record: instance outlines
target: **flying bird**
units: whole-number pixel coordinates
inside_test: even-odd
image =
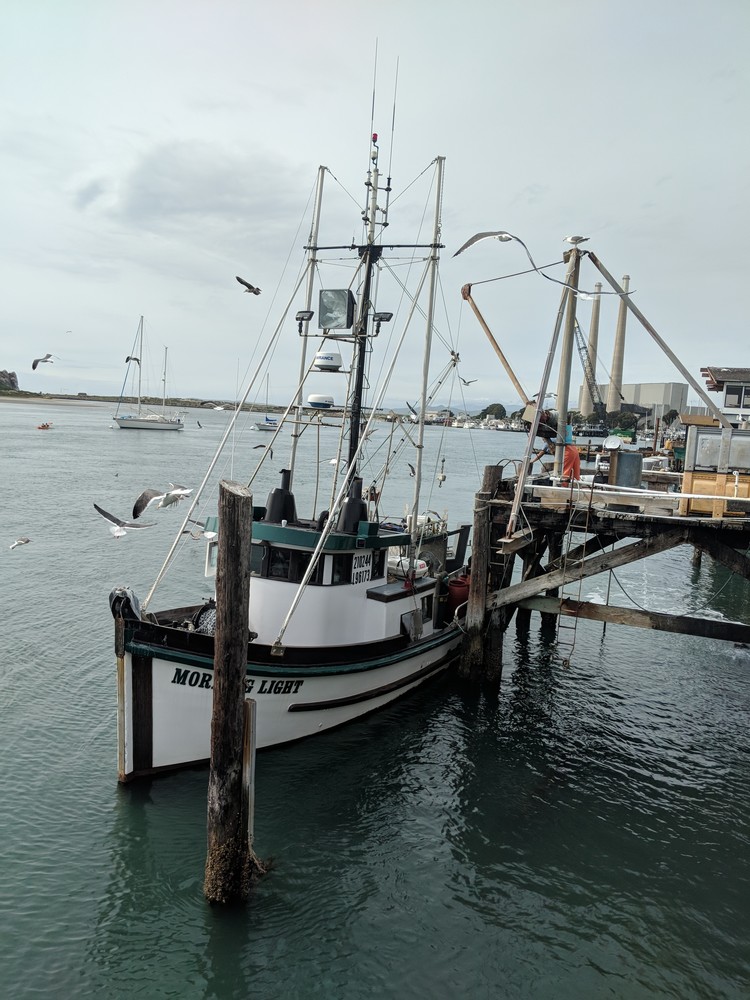
[[[257,445],[253,446],[253,450],[260,449],[268,449],[269,454],[271,459],[273,459],[273,452],[272,448],[268,445],[262,444]]]
[[[407,463],[409,467],[410,471],[410,477],[413,478],[416,476],[416,472],[415,467],[411,463]]]
[[[134,356],[127,356],[124,363],[128,363],[132,361],[140,365],[140,360],[138,357]]]
[[[499,241],[506,242],[516,238],[505,231],[488,231],[478,233],[465,242],[453,256],[457,256],[474,244],[482,240],[492,238],[498,239]]]
[[[200,421],[196,421],[197,423],[198,428],[202,429],[202,425],[201,425]]]
[[[477,381],[479,379],[467,380],[463,378],[464,377],[459,376],[460,380],[463,384],[467,386]]]
[[[563,241],[576,246],[582,243],[588,241],[589,237],[577,236],[566,236]]]
[[[188,489],[182,486],[170,483],[167,491],[150,489],[146,489],[138,496],[133,507],[132,515],[134,520],[138,519],[145,509],[155,504],[158,509],[162,509],[178,502],[191,493],[193,489]]]
[[[9,547],[11,550],[19,546],[27,544],[32,540],[27,537],[20,537],[13,543]]]
[[[241,285],[245,286],[245,291],[253,294],[258,295],[261,293],[261,289],[251,284],[242,278],[236,275],[236,279]]]
[[[44,357],[40,358],[34,359],[32,363],[32,370],[36,370],[38,365],[41,363],[53,363],[53,354],[47,353]]]
[[[111,523],[110,531],[115,538],[123,537],[127,532],[127,530],[148,528],[154,525],[152,523],[146,524],[136,524],[129,521],[125,521],[106,511],[95,503],[93,505],[96,510],[103,518]]]

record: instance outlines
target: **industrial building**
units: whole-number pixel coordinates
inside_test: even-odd
[[[635,404],[642,407],[655,410],[657,417],[673,409],[681,413],[687,411],[688,385],[684,383],[668,382],[670,383],[650,383],[622,384],[620,405],[612,409],[619,409],[622,404]],[[578,395],[578,411],[583,413],[585,386],[581,386]],[[602,399],[606,399],[610,388],[610,383],[597,385]]]

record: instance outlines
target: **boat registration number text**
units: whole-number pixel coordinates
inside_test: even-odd
[[[365,553],[358,553],[353,556],[351,581],[352,585],[370,581],[372,573],[372,551]]]

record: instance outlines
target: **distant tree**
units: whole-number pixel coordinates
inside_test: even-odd
[[[616,425],[623,430],[635,428],[638,422],[638,417],[636,414],[629,412],[623,411],[619,413],[619,418]]]
[[[486,407],[478,416],[480,420],[488,416],[498,419],[504,419],[506,416],[506,408],[500,403],[494,403]]]

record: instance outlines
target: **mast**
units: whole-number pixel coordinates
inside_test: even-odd
[[[168,349],[165,345],[164,354],[164,365],[162,381],[163,385],[162,415],[166,414],[165,413],[166,407],[166,383],[167,361],[167,351]]]
[[[436,161],[437,167],[435,211],[430,267],[429,287],[427,305],[426,324],[418,432],[418,440],[416,452],[414,496],[411,523],[411,542],[409,554],[409,569],[413,570],[418,540],[418,517],[419,499],[421,487],[425,418],[428,402],[428,387],[430,359],[439,257],[441,228],[443,174],[445,157],[439,156]]]
[[[140,418],[141,412],[142,382],[141,384],[142,372],[143,348],[143,329],[144,319],[141,315],[139,325],[139,347],[138,380],[138,393],[137,414]]]
[[[382,253],[382,247],[375,244],[378,184],[379,179],[377,134],[373,133],[370,157],[372,164],[366,183],[369,190],[368,205],[363,217],[367,227],[366,244],[358,250],[363,259],[365,276],[354,333],[354,376],[350,407],[350,433],[348,459],[348,464],[356,473],[355,463],[358,450],[360,433],[364,376],[367,352],[367,328],[370,311],[370,298],[374,268]]]
[[[305,310],[310,311],[312,302],[317,261],[317,247],[320,224],[323,184],[327,167],[321,165],[318,169],[318,174],[312,223],[308,244],[308,271],[305,298]],[[289,489],[292,489],[296,460],[297,447],[299,434],[298,430],[301,420],[302,413],[304,377],[306,369],[306,358],[307,336],[309,325],[309,319],[299,325],[304,328],[298,383],[300,387],[297,396],[294,409],[294,426],[295,430],[292,436],[292,440],[289,463],[290,474]]]

